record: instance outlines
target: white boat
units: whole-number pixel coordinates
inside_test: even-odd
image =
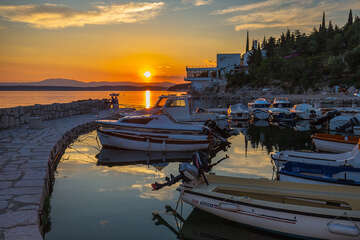
[[[198,109],[197,111],[193,111],[194,103],[193,105],[192,97],[188,95],[179,95],[181,96],[173,95],[163,95],[159,97],[159,98],[152,111],[152,112],[161,111],[168,114],[174,121],[181,123],[187,123],[202,124],[209,120],[216,122],[217,126],[222,129],[227,129],[229,128],[226,115],[222,114],[208,112],[204,110]]]
[[[220,107],[216,108],[206,108],[205,111],[209,113],[213,113],[217,114],[224,115],[226,116],[227,114],[227,110],[229,109],[225,108]]]
[[[97,123],[99,127],[97,130],[101,144],[105,147],[110,147],[122,149],[146,151],[160,151],[164,152],[171,151],[194,151],[208,148],[211,138],[205,130],[206,127],[202,125],[186,124],[182,124],[174,122],[167,115],[145,115],[141,116],[129,116],[121,118],[118,120],[98,120]]]
[[[291,122],[295,120],[296,116],[294,113],[290,112],[290,110],[285,108],[271,108],[269,109],[270,117],[270,121],[281,122]]]
[[[180,188],[182,200],[191,205],[202,210],[232,221],[269,231],[274,233],[283,234],[289,237],[320,239],[347,240],[359,239],[360,235],[360,190],[358,187],[346,186],[336,186],[314,185],[284,182],[275,182],[263,179],[244,179],[240,178],[211,175],[207,175],[208,186],[204,181],[193,181],[190,183],[181,184]]]
[[[249,118],[249,112],[248,108],[244,105],[240,103],[232,105],[230,105],[228,109],[228,115],[229,119],[234,120],[239,120],[241,121],[250,119]]]
[[[251,115],[254,119],[265,120],[267,120],[268,119],[270,115],[268,111],[270,104],[265,98],[258,98],[252,102],[248,103],[248,107]]]
[[[319,133],[315,133],[317,134],[312,135],[312,140],[315,146],[318,151],[336,153],[343,153],[352,151],[353,149],[359,141],[360,138],[355,136],[346,136],[330,134]]]
[[[306,120],[315,119],[321,116],[321,112],[320,110],[313,107],[312,105],[308,104],[297,104],[290,110],[291,112],[296,114],[296,116],[300,119]]]
[[[360,167],[360,156],[359,145],[356,145],[351,152],[340,153],[336,154],[332,153],[303,152],[299,151],[282,151],[271,155],[271,157],[274,161],[277,167],[281,167],[287,162],[297,162],[302,163],[323,165],[332,166],[340,166],[347,165],[358,168]]]
[[[349,114],[345,115],[343,115],[337,116],[330,120],[329,125],[329,129],[333,131],[344,130],[352,130],[353,126],[360,122],[360,114],[353,115]]]
[[[291,102],[287,99],[289,98],[283,97],[279,97],[275,98],[271,106],[271,108],[277,108],[286,109],[290,109],[292,105]]]
[[[283,234],[290,237],[318,239],[351,240],[360,239],[360,188],[351,186],[331,186],[312,184],[314,185],[286,182],[277,182],[265,179],[250,179],[224,176],[208,175],[203,173],[210,171],[212,167],[198,157],[194,157],[193,164],[183,162],[179,167],[180,175],[173,177],[162,184],[156,183],[152,184],[153,190],[158,190],[165,186],[169,186],[181,180],[184,182],[177,188],[181,192],[180,198],[185,202],[199,209],[229,220],[254,227],[274,233]]]

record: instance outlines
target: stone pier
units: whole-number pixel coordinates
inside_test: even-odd
[[[34,129],[28,124],[22,125],[15,128],[0,130],[0,239],[11,240],[42,240],[41,227],[46,216],[44,216],[43,207],[45,199],[47,199],[51,191],[53,175],[59,160],[66,147],[81,134],[94,130],[95,128],[94,120],[110,115],[109,110],[94,111],[94,108],[91,113],[70,116],[53,120],[42,121],[41,124]]]

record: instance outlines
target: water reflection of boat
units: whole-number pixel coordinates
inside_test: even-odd
[[[174,214],[178,222],[182,222],[182,227],[178,230],[172,228],[170,224],[163,218],[159,215],[154,214],[154,221],[160,225],[167,226],[170,230],[174,232],[176,236],[180,239],[193,240],[212,240],[216,239],[221,240],[236,240],[240,239],[257,240],[265,240],[286,239],[284,238],[279,238],[279,236],[273,236],[272,234],[261,232],[256,229],[224,219],[200,210],[195,208],[185,220],[181,217],[178,217],[178,214]]]
[[[285,150],[290,149],[312,149],[312,144],[310,134],[309,132],[298,132],[293,129],[289,128],[281,128],[276,126],[262,127],[257,127],[253,125],[250,125],[246,132],[247,138],[251,143],[251,145],[256,147],[260,145],[265,146],[268,152]]]
[[[257,127],[267,127],[269,126],[269,122],[266,120],[255,120],[257,121],[253,121],[252,124]]]
[[[98,160],[97,165],[116,166],[128,165],[143,164],[160,164],[155,166],[161,167],[162,163],[175,162],[181,162],[190,161],[193,153],[187,152],[169,152],[165,153],[157,152],[132,151],[131,151],[102,148],[99,154],[95,155]]]

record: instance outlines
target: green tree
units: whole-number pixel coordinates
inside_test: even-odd
[[[344,58],[349,67],[352,72],[355,72],[360,65],[360,44],[359,46],[346,53]]]
[[[328,31],[328,32],[332,33],[334,30],[331,19],[329,22]]]
[[[348,19],[347,25],[352,25],[353,23],[352,9],[350,9]]]
[[[249,50],[249,33],[247,30],[247,34],[246,45],[246,52],[250,51]]]
[[[337,33],[333,38],[329,38],[326,44],[328,52],[329,51],[336,56],[340,54],[341,50],[343,49],[344,39],[341,33]]]
[[[320,31],[326,31],[325,18],[325,12],[323,12],[322,23],[320,29]]]
[[[330,74],[335,77],[341,77],[342,74],[345,68],[345,64],[341,56],[330,56],[328,60],[328,66],[330,70]]]

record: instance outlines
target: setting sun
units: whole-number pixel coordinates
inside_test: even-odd
[[[151,73],[148,71],[147,70],[144,74],[145,77],[147,78],[151,77]]]

